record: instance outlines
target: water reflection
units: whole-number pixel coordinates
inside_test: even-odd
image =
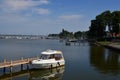
[[[29,75],[29,71],[27,70],[22,70],[22,71],[11,73],[6,74],[6,73],[2,75],[0,75],[0,80],[19,80],[21,78],[23,80],[25,79],[23,78],[25,78]],[[27,79],[26,78],[26,80],[27,80]]]
[[[104,48],[99,46],[95,47],[97,46],[91,46],[90,51],[90,63],[94,68],[95,66],[95,69],[100,71],[101,72],[105,74],[111,73],[115,75],[120,74],[119,69],[120,71],[120,54],[117,52],[107,49]]]
[[[64,71],[64,67],[60,67],[58,68],[46,70],[34,70],[30,72],[30,79],[28,80],[62,80],[62,78]]]
[[[8,74],[4,74],[0,76],[0,80],[62,80],[62,78],[64,71],[64,66],[62,67],[55,68],[53,69],[39,70],[25,70],[21,71]]]

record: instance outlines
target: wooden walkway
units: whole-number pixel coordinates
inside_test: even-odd
[[[10,71],[12,71],[12,67],[19,65],[21,65],[21,70],[23,66],[23,64],[28,64],[33,60],[38,59],[38,57],[33,57],[35,58],[29,58],[25,59],[21,58],[20,60],[16,60],[12,61],[13,60],[9,61],[5,61],[7,60],[5,58],[4,61],[0,63],[0,68],[4,68],[4,72],[5,72],[5,68],[8,67],[10,67]]]

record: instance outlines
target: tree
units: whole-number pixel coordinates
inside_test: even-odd
[[[97,20],[101,20],[102,22],[103,24],[104,22],[104,26],[108,26],[109,31],[110,33],[112,28],[111,27],[111,20],[112,22],[111,17],[111,12],[108,10],[102,13],[98,16],[96,18]]]
[[[76,39],[80,39],[82,35],[82,32],[80,31],[77,32],[76,33],[75,31],[74,36]]]
[[[107,11],[104,12],[99,15],[97,15],[95,20],[91,20],[91,26],[89,28],[88,34],[90,38],[98,39],[103,38],[105,38],[107,32],[106,31],[106,26],[108,26],[109,33],[111,34],[115,33],[116,34],[120,33],[120,11],[115,11],[111,13],[108,9]]]
[[[116,34],[120,33],[120,11],[115,11],[111,14],[112,16],[112,32]]]
[[[105,29],[104,24],[102,24],[101,20],[91,20],[91,24],[90,28],[89,33],[90,38],[98,39],[103,38],[105,33]]]
[[[62,29],[62,32],[60,32],[59,37],[63,39],[69,38],[73,38],[73,33],[71,32],[65,31],[67,30]]]

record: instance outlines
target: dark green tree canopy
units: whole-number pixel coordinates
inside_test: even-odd
[[[91,25],[90,25],[88,34],[90,38],[98,38],[96,39],[100,38],[104,38],[106,35],[106,29],[108,26],[108,31],[110,34],[114,34],[113,33],[117,35],[119,32],[120,34],[120,11],[117,11],[111,12],[108,10],[104,12],[98,15],[97,15],[95,20],[91,20]]]
[[[62,32],[59,33],[59,37],[62,39],[73,39],[74,38],[79,39],[84,36],[84,38],[86,33],[81,31],[78,31],[74,33],[72,32],[70,32],[66,30],[62,29]]]
[[[60,32],[59,37],[63,39],[69,38],[73,38],[73,33],[72,32],[68,32],[67,30],[62,29],[62,32]]]
[[[75,31],[74,36],[76,39],[80,39],[82,35],[82,32],[80,31],[77,32],[76,33]]]

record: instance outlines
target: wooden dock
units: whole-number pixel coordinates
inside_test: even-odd
[[[21,58],[20,60],[15,60],[11,61],[13,60],[9,61],[5,61],[7,60],[5,58],[4,61],[0,63],[0,68],[3,68],[4,73],[5,71],[5,70],[8,66],[10,68],[10,72],[12,72],[12,67],[19,65],[21,65],[21,69],[23,69],[23,64],[27,64],[27,68],[29,68],[28,63],[29,65],[31,61],[39,58],[37,57],[33,57],[35,58],[29,58],[25,59]]]

